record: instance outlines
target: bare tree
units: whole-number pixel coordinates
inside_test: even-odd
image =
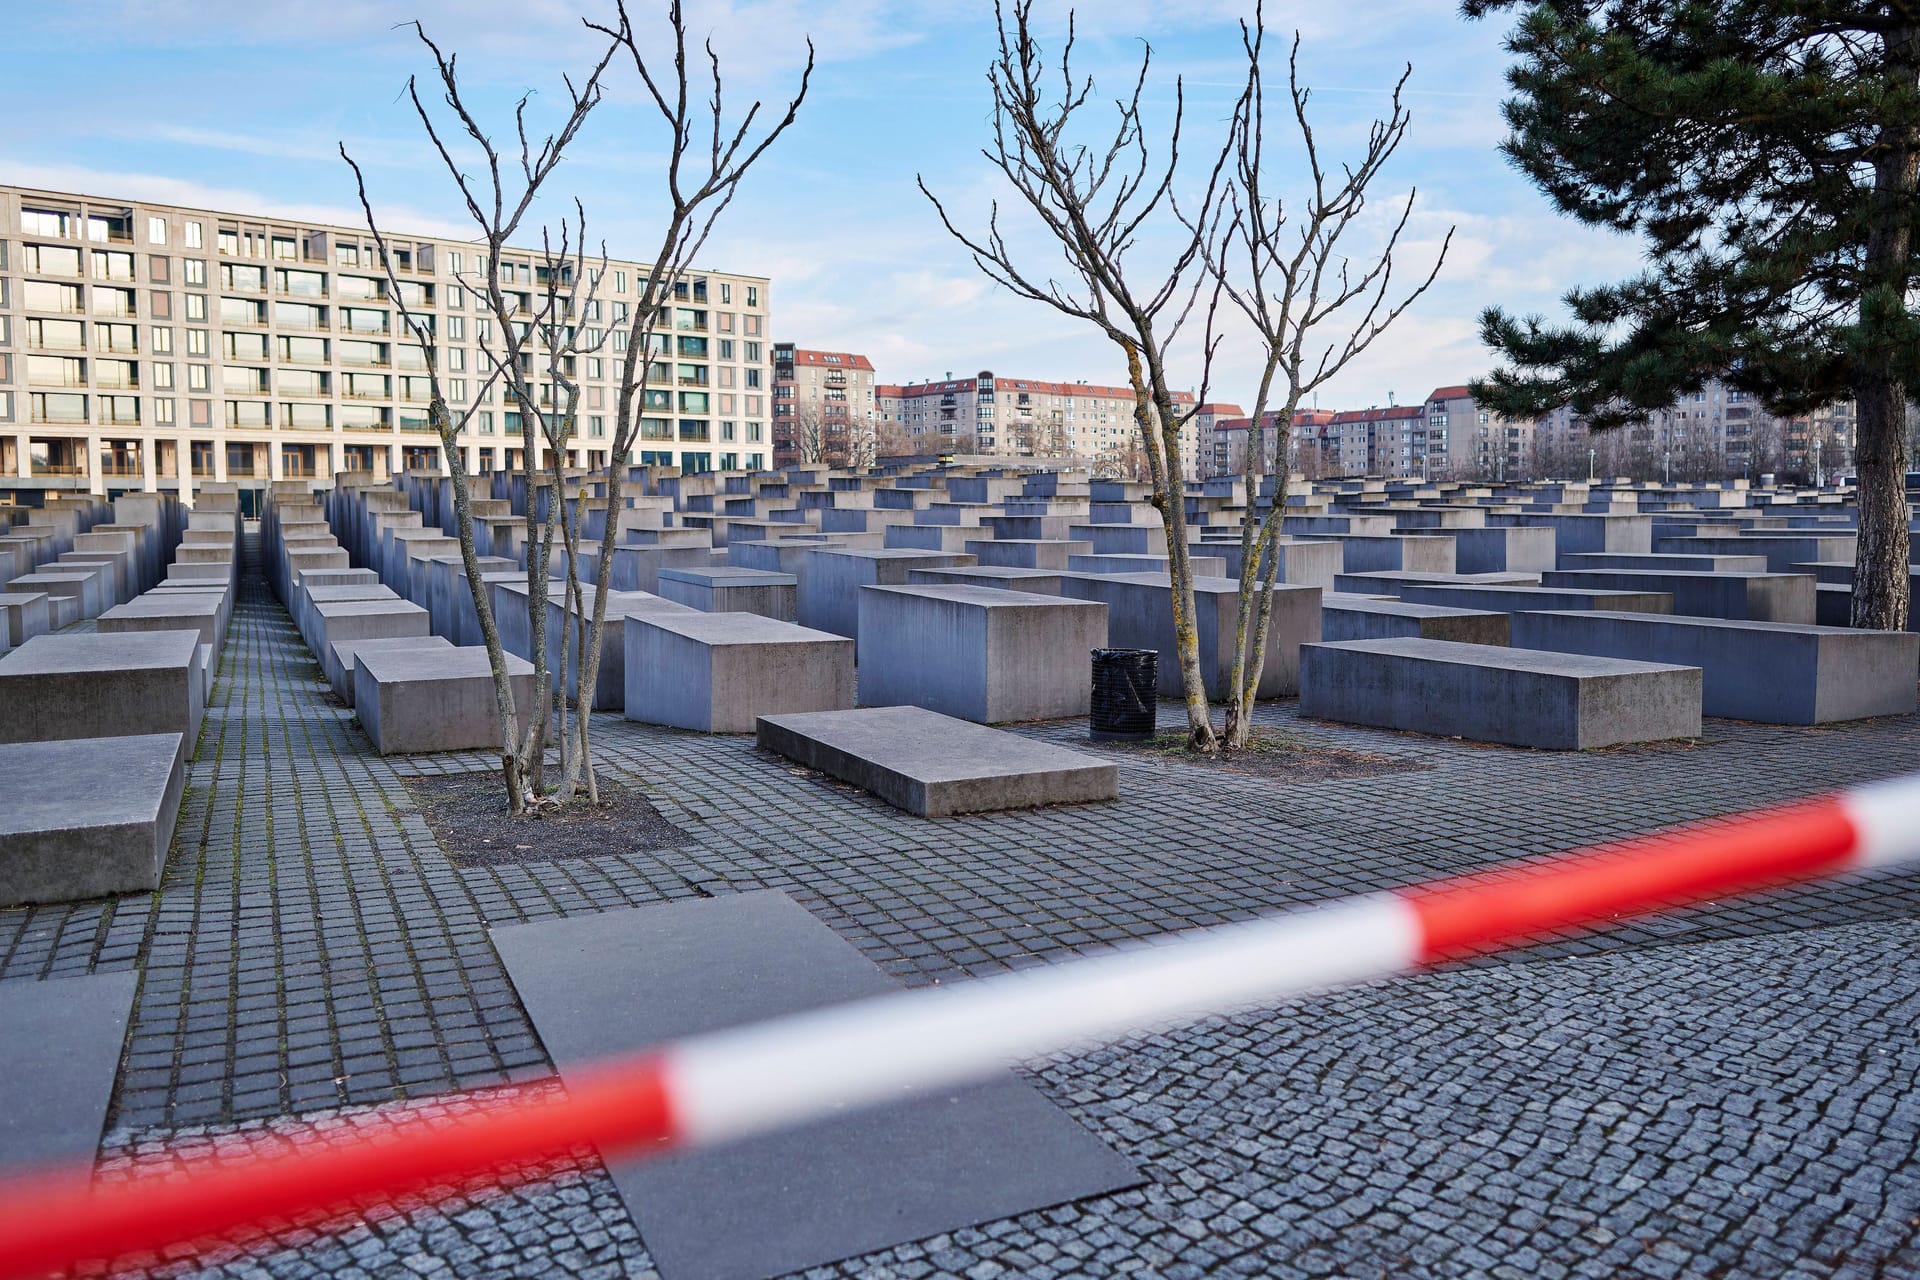
[[[641,428],[640,403],[646,374],[665,315],[690,285],[690,268],[752,167],[793,124],[807,93],[815,61],[811,40],[798,87],[776,118],[759,125],[765,104],[756,100],[732,123],[726,110],[720,60],[710,41],[693,55],[707,64],[704,76],[691,67],[683,2],[672,0],[668,8],[672,56],[670,70],[654,60],[662,41],[636,33],[626,0],[617,0],[616,21],[608,26],[588,20],[586,26],[607,36],[633,68],[667,132],[664,190],[667,208],[647,273],[625,331],[625,348],[616,400],[615,428],[602,475],[608,512],[595,561],[600,568],[600,589],[595,592],[578,679],[578,746],[560,788],[561,796],[573,796],[578,777],[584,774],[589,799],[596,796],[586,712],[593,704],[603,646],[609,593],[607,576],[617,542],[627,465]]]
[[[846,467],[857,470],[871,469],[877,463],[881,420],[869,415],[849,419],[846,430]]]
[[[797,461],[803,466],[819,466],[828,464],[829,439],[826,419],[817,400],[794,405],[792,420]]]
[[[499,319],[499,344],[486,347],[493,368],[482,388],[482,398],[502,379],[508,383],[516,400],[523,400],[525,332],[515,327],[500,285],[499,260],[506,243],[519,229],[540,191],[601,99],[601,79],[615,52],[611,43],[579,86],[567,78],[568,109],[560,126],[537,143],[526,119],[530,95],[521,97],[514,112],[517,160],[507,160],[461,96],[456,55],[443,52],[416,21],[414,31],[434,60],[441,96],[458,129],[477,148],[484,166],[481,178],[471,178],[453,152],[448,132],[422,99],[417,78],[409,77],[408,94],[416,115],[457,188],[486,248],[482,277],[475,291]],[[426,354],[430,386],[430,417],[439,435],[453,490],[457,537],[494,684],[503,776],[511,813],[521,813],[538,786],[547,717],[545,668],[546,556],[551,536],[536,537],[536,506],[530,499],[526,516],[529,627],[536,655],[536,705],[522,710],[515,705],[506,657],[477,559],[473,537],[470,488],[458,436],[474,412],[471,406],[457,416],[449,406],[438,369],[437,337],[427,320],[408,309],[387,246],[367,196],[363,177],[342,143],[341,154],[354,171],[362,205],[405,325]],[[523,412],[522,474],[531,497],[534,487],[537,430]]]
[[[919,444],[905,426],[891,419],[881,418],[876,421],[876,458],[893,458],[913,456],[919,452]]]
[[[1146,49],[1130,94],[1116,101],[1117,119],[1096,145],[1078,136],[1094,82],[1074,73],[1072,20],[1056,66],[1045,61],[1033,31],[1033,0],[1013,0],[1010,13],[996,0],[997,51],[989,76],[994,99],[992,144],[982,153],[1002,173],[1063,255],[1065,280],[1021,264],[1003,235],[996,201],[983,235],[962,232],[922,179],[918,182],[947,229],[970,253],[983,273],[1016,296],[1047,305],[1097,328],[1123,352],[1135,401],[1134,419],[1164,526],[1171,588],[1176,660],[1180,670],[1192,748],[1211,751],[1216,744],[1200,665],[1190,550],[1187,542],[1180,434],[1205,396],[1206,378],[1191,410],[1177,412],[1166,354],[1193,309],[1201,280],[1196,270],[1205,236],[1198,230],[1176,240],[1157,268],[1142,265],[1141,231],[1160,229],[1180,169],[1184,87],[1176,78],[1174,115],[1163,161],[1154,157],[1142,111],[1152,53]],[[1197,209],[1197,227],[1209,226],[1226,151],[1213,166]],[[1202,345],[1209,366],[1215,345],[1210,332]]]
[[[1312,93],[1299,76],[1300,37],[1296,32],[1289,55],[1286,111],[1298,135],[1304,168],[1302,196],[1292,203],[1270,192],[1267,168],[1263,13],[1257,8],[1255,20],[1240,27],[1249,76],[1233,120],[1233,174],[1210,225],[1197,217],[1187,220],[1196,231],[1204,230],[1202,256],[1227,297],[1255,328],[1266,351],[1252,410],[1242,476],[1251,502],[1271,459],[1287,459],[1293,418],[1303,401],[1372,345],[1435,280],[1451,243],[1450,230],[1429,267],[1404,289],[1394,291],[1396,253],[1416,198],[1409,193],[1381,244],[1352,246],[1371,188],[1406,136],[1411,115],[1401,99],[1412,66],[1394,84],[1386,116],[1373,122],[1358,158],[1335,169],[1323,159],[1308,109]],[[1227,749],[1243,748],[1250,739],[1253,707],[1262,675],[1280,556],[1276,550],[1289,472],[1280,464],[1268,517],[1258,522],[1251,513],[1242,522],[1238,613],[1224,744]],[[1269,422],[1277,438],[1271,451],[1265,441]]]

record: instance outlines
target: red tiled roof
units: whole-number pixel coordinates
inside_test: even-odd
[[[868,358],[855,353],[822,351],[796,348],[793,353],[795,364],[802,365],[850,369],[872,372],[873,367]]]
[[[1470,388],[1464,384],[1439,387],[1428,396],[1428,401],[1466,398],[1470,396]]]

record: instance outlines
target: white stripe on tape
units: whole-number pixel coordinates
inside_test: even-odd
[[[666,1079],[679,1132],[690,1145],[717,1142],[899,1097],[909,1091],[941,1088],[981,1078],[1016,1061],[1321,988],[1411,969],[1420,954],[1421,932],[1414,911],[1395,895],[1375,895],[1321,909],[1183,934],[1066,962],[948,986],[901,993],[686,1040],[668,1049]]]

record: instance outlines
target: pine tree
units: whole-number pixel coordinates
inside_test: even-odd
[[[1915,234],[1920,218],[1920,0],[1464,0],[1467,17],[1515,10],[1505,153],[1566,215],[1642,238],[1650,266],[1636,279],[1568,293],[1569,326],[1489,310],[1482,318],[1482,338],[1507,361],[1474,391],[1502,413],[1531,416],[1565,403],[1600,430],[1633,423],[1718,374],[1784,415],[1851,398],[1857,407],[1860,532],[1853,601],[1854,626],[1903,628],[1909,607],[1906,402],[1920,386],[1920,245]]]

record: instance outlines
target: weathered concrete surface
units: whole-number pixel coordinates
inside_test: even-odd
[[[1672,597],[1668,593],[1656,591],[1621,591],[1536,587],[1494,587],[1467,585],[1428,585],[1408,584],[1400,590],[1400,597],[1407,602],[1506,612],[1553,610],[1586,610],[1609,609],[1622,611],[1672,613]]]
[[[1370,639],[1419,638],[1498,646],[1509,644],[1509,615],[1504,612],[1475,610],[1411,603],[1399,600],[1379,600],[1365,596],[1340,593],[1323,593],[1321,600],[1321,639],[1327,642]]]
[[[1105,604],[967,584],[863,588],[859,609],[859,698],[864,706],[912,705],[983,724],[1087,715],[1091,696],[1090,651],[1108,644]]]
[[[875,585],[906,585],[906,575],[911,569],[967,566],[975,563],[973,555],[897,549],[832,547],[810,550],[803,558],[804,567],[799,575],[798,608],[800,625],[852,638],[858,634],[860,587]]]
[[[379,755],[499,748],[501,737],[494,684],[487,654],[483,649],[457,647],[446,650],[406,648],[376,650],[361,648],[355,655],[355,711]],[[529,715],[538,713],[531,665],[511,655],[505,655],[517,714],[516,733]]]
[[[1183,682],[1175,655],[1171,584],[1165,574],[1098,575],[1069,573],[1062,578],[1062,594],[1067,598],[1098,601],[1108,606],[1108,644],[1118,647],[1158,650],[1157,679],[1161,696],[1181,696]],[[1320,588],[1284,584],[1275,586],[1265,659],[1258,698],[1291,697],[1298,689],[1300,645],[1320,639]],[[1238,582],[1220,577],[1195,580],[1196,625],[1201,673],[1208,698],[1219,702],[1228,696],[1238,615]]]
[[[1600,612],[1515,614],[1512,643],[1527,648],[1694,666],[1703,670],[1703,712],[1707,715],[1779,724],[1812,724],[1909,713],[1916,709],[1915,663],[1920,663],[1920,634],[1702,617]]]
[[[687,569],[667,568],[659,571],[659,596],[702,612],[748,612],[786,622],[797,622],[797,575],[727,565]]]
[[[0,659],[0,741],[17,742],[177,733],[191,754],[204,706],[199,668],[199,636],[193,631],[159,631],[128,634],[48,634],[33,639]]]
[[[924,817],[1117,799],[1117,767],[1098,758],[913,707],[874,707],[852,711],[763,716],[757,726],[757,745],[865,789],[897,808]]]
[[[854,701],[854,641],[845,637],[747,613],[690,612],[629,614],[625,631],[626,719],[713,733],[753,733],[756,717],[765,714],[852,708]]]
[[[323,663],[323,670],[334,670],[340,673],[340,680],[330,686],[346,706],[354,706],[357,668],[356,655],[360,653],[396,649],[450,650],[454,647],[445,637],[432,635],[422,635],[391,638],[369,638],[338,641],[331,645],[330,662]]]
[[[1656,591],[1671,594],[1673,614],[1811,625],[1815,622],[1816,579],[1806,574],[1737,573],[1640,569],[1581,569],[1543,574],[1543,586],[1551,588]]]
[[[180,804],[185,774],[183,742],[178,734],[164,733],[0,744],[0,818],[0,906],[71,901],[158,889]]]
[[[1302,655],[1301,715],[1342,722],[1553,750],[1579,750],[1625,743],[1699,736],[1701,711],[1701,673],[1699,668],[1419,639],[1392,639],[1308,645]]]

